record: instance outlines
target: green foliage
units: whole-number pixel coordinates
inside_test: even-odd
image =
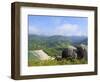
[[[45,51],[49,56],[52,56],[61,55],[61,51],[63,51],[60,49],[66,48],[72,43],[67,39],[65,37],[59,36],[50,36],[52,37],[41,36],[31,35],[30,37],[29,35],[28,46],[28,50],[37,50],[41,49]]]
[[[58,61],[54,59],[55,60],[45,60],[37,61],[39,60],[35,61],[37,60],[28,61],[28,65],[31,66],[45,66],[58,65],[66,65],[75,64],[73,65],[78,64],[87,64],[87,61],[84,59],[78,60],[80,59],[63,59],[59,61]]]
[[[45,48],[44,51],[46,53],[50,56],[54,57],[61,54],[61,50],[59,50],[56,48]]]
[[[28,42],[28,49],[31,50],[39,49],[52,48],[65,48],[69,45],[70,45],[71,42],[66,38],[65,37],[57,36],[48,37],[44,36],[43,36],[29,35]]]
[[[84,40],[84,37],[72,37],[58,36],[50,36],[52,37],[48,36],[43,36],[33,35],[29,35],[28,38],[28,50],[37,50],[41,49],[50,56],[55,58],[57,56],[61,56],[62,52],[63,49],[69,47],[67,46],[71,45],[76,42],[78,43],[79,42],[82,40],[83,42],[87,42],[87,40]],[[31,54],[28,54],[28,65],[31,66],[44,66],[48,65],[46,66],[53,65],[58,65],[73,64],[83,64],[87,63],[87,60],[83,59],[82,60],[74,59],[69,59],[71,58],[67,59],[62,59],[61,61],[53,60],[47,60],[43,61],[37,60],[34,58],[33,58]]]

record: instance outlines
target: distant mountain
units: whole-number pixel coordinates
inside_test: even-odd
[[[80,42],[80,44],[84,44],[87,45],[88,43],[88,39],[87,38],[85,39],[84,40]]]
[[[49,48],[54,47],[66,47],[68,43],[69,44],[74,44],[72,45],[77,44],[83,44],[81,43],[86,44],[87,44],[88,39],[86,38],[88,37],[82,36],[63,36],[57,35],[53,36],[49,36],[35,35],[29,35],[28,39],[29,37],[29,48],[31,46],[32,48],[32,45],[37,47],[41,47],[40,48],[44,46],[45,47],[51,47]]]

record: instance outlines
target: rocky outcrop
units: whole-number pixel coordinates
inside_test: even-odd
[[[79,59],[85,58],[86,60],[87,58],[87,46],[82,44],[78,46],[77,47],[77,55]]]
[[[62,58],[77,58],[76,48],[73,46],[69,46],[69,47],[63,50],[62,53]]]
[[[87,46],[82,44],[75,47],[73,46],[70,46],[62,51],[62,58],[75,58],[73,59],[77,58],[80,59],[84,58],[87,59]]]
[[[47,55],[49,54],[47,54],[42,50],[31,50],[30,52],[29,50],[29,54],[31,58],[31,59],[36,60],[46,60],[50,59],[53,60],[54,58],[50,56]]]

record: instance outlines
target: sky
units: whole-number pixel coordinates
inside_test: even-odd
[[[86,17],[77,17],[61,16],[45,16],[33,15],[29,15],[28,18],[28,30],[29,32],[27,33],[32,34],[40,35],[51,36],[55,35],[70,36],[87,36],[88,34],[87,35],[88,29],[88,18]]]

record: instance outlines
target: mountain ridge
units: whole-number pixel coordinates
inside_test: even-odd
[[[79,44],[83,44],[82,43],[87,45],[88,38],[84,36],[60,36],[58,35],[54,36],[50,36],[36,35],[29,35],[28,39],[29,43],[28,41],[30,50],[33,44],[33,48],[34,46],[37,47],[41,47],[39,48],[47,47],[45,48],[59,47],[65,47],[69,44],[73,45],[77,44],[75,45]]]

